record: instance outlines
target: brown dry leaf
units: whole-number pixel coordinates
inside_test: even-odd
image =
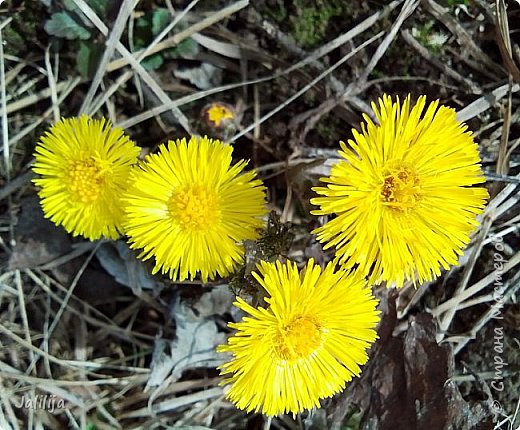
[[[15,229],[15,236],[17,241],[9,258],[8,265],[8,270],[32,268],[45,264],[72,250],[70,237],[61,227],[57,227],[50,221],[44,218],[40,205],[38,196],[32,196],[21,201],[21,205],[19,219]]]
[[[410,318],[409,328],[404,336],[394,337],[392,333],[397,321],[395,313],[395,297],[384,297],[381,302],[381,307],[386,308],[379,330],[380,339],[373,348],[370,360],[359,379],[353,382],[346,397],[339,400],[334,406],[333,421],[337,423],[342,421],[350,407],[354,404],[360,407],[363,413],[359,429],[425,429],[452,430],[492,428],[492,417],[485,403],[470,404],[464,400],[456,384],[450,380],[454,372],[454,357],[450,346],[436,343],[436,329],[432,314],[422,313]]]

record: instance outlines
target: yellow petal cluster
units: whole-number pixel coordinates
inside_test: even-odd
[[[253,274],[267,293],[267,307],[253,307],[240,298],[234,304],[248,314],[241,322],[228,324],[238,332],[228,340],[228,344],[219,347],[219,351],[230,353],[233,357],[221,367],[221,373],[229,376],[223,383],[232,385],[226,395],[238,408],[262,413],[271,416],[286,413],[294,414],[320,405],[319,401],[343,390],[347,382],[362,372],[360,366],[368,362],[367,350],[377,337],[374,329],[379,320],[379,313],[376,309],[377,302],[362,277],[350,274],[343,270],[335,271],[331,262],[323,269],[311,259],[301,273],[294,262],[259,263],[259,273]]]
[[[252,240],[257,238],[264,223],[262,217],[266,214],[265,199],[265,188],[254,171],[242,172],[248,163],[244,160],[232,165],[232,147],[218,140],[193,137],[188,141],[184,139],[170,142],[160,146],[158,153],[147,156],[145,161],[133,170],[131,184],[123,199],[127,216],[125,226],[132,248],[143,248],[140,258],[147,259],[155,256],[155,272],[167,273],[173,280],[193,279],[199,272],[203,282],[218,276],[228,276],[243,259],[244,253],[242,242],[247,239]]]
[[[311,203],[319,207],[313,214],[334,217],[314,231],[320,241],[326,243],[325,248],[335,248],[336,260],[347,268],[355,267],[373,283],[385,282],[401,287],[405,280],[421,283],[439,277],[442,268],[446,269],[458,263],[458,258],[470,240],[470,235],[478,225],[477,215],[482,213],[488,194],[485,188],[472,186],[486,181],[481,170],[478,148],[466,126],[458,121],[454,110],[435,101],[426,106],[426,96],[421,96],[412,108],[409,95],[402,104],[398,98],[394,101],[386,95],[373,108],[378,120],[377,125],[365,114],[361,132],[353,130],[353,139],[341,144],[340,156],[344,159],[332,167],[330,176],[321,179],[328,186],[313,188],[320,197],[311,199]]]
[[[120,201],[121,196],[126,187],[132,166],[137,162],[139,149],[120,128],[112,128],[110,122],[104,119],[96,120],[84,115],[78,118],[63,119],[54,125],[41,138],[35,149],[33,171],[41,176],[33,181],[40,188],[39,194],[45,216],[58,225],[62,225],[67,232],[94,240],[102,237],[115,239],[120,235],[124,213]]]
[[[221,127],[227,120],[231,120],[235,118],[235,115],[232,109],[228,106],[222,103],[213,103],[205,110],[208,121],[216,127]]]

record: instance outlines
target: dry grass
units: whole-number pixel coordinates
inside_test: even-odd
[[[137,281],[115,297],[96,290],[106,284],[80,285],[96,257],[100,245],[76,243],[70,250],[44,263],[15,269],[7,265],[24,233],[17,228],[24,199],[36,193],[30,182],[30,151],[38,132],[62,116],[81,112],[107,116],[130,133],[142,135],[152,128],[161,130],[163,138],[199,131],[193,105],[213,99],[234,100],[243,107],[243,121],[228,141],[253,146],[251,155],[260,175],[269,182],[272,209],[294,226],[295,239],[289,257],[301,260],[313,245],[306,227],[311,218],[301,208],[302,189],[326,171],[335,158],[334,145],[322,146],[314,133],[322,120],[332,117],[342,120],[344,130],[354,126],[361,110],[371,115],[369,103],[374,94],[403,86],[416,95],[415,85],[440,91],[441,97],[459,106],[458,118],[478,128],[492,197],[478,230],[459,268],[445,274],[438,282],[414,290],[410,285],[397,293],[399,333],[406,332],[411,314],[423,309],[433,314],[438,324],[437,342],[452,344],[456,358],[493,323],[493,284],[499,275],[505,284],[503,293],[510,317],[520,321],[518,302],[520,252],[519,225],[520,134],[517,125],[520,110],[518,42],[511,39],[509,11],[502,0],[493,4],[478,0],[470,11],[482,17],[483,25],[497,30],[501,57],[491,54],[474,34],[479,29],[463,22],[464,8],[458,17],[433,0],[394,1],[370,13],[312,51],[306,51],[272,19],[260,15],[247,0],[232,2],[215,11],[196,0],[179,9],[165,1],[173,15],[170,24],[144,49],[131,53],[122,37],[139,10],[137,1],[124,0],[113,23],[104,22],[85,0],[73,0],[106,43],[93,79],[83,79],[64,65],[68,60],[48,48],[29,59],[4,53],[3,36],[14,20],[0,4],[0,110],[2,139],[0,243],[4,260],[0,278],[0,429],[115,429],[188,428],[182,426],[206,426],[214,429],[247,428],[308,429],[313,417],[253,419],[226,402],[215,369],[190,370],[180,379],[165,376],[160,387],[148,387],[153,352],[161,336],[175,338],[170,304],[177,299],[175,288],[196,301],[202,291],[195,285],[159,288],[166,280],[156,280],[156,290],[142,289]],[[191,36],[204,50],[207,60],[222,65],[233,79],[206,90],[194,89],[186,93],[166,91],[164,77],[145,69],[140,61],[178,45]],[[431,19],[447,35],[442,54],[413,35],[411,28]],[[43,408],[17,408],[21,398],[46,394],[65,401],[66,407],[53,413]],[[399,57],[421,58],[425,67],[403,77],[378,72],[379,67],[403,60]],[[251,38],[236,36],[226,28],[236,15],[248,20],[252,35],[277,47],[278,53],[254,45]],[[456,383],[475,383],[476,376],[487,387],[495,375],[492,363],[487,367],[453,375]],[[494,428],[520,428],[518,401],[507,406]],[[507,261],[502,270],[493,269],[491,235],[504,238]],[[283,81],[289,88],[272,104],[264,89]],[[281,150],[274,128],[287,120],[287,141]],[[146,107],[139,106],[138,98],[129,96],[132,81],[147,100]],[[70,104],[75,94],[82,99],[78,111],[71,111]],[[310,108],[294,108],[306,97],[314,97]],[[225,324],[221,315],[212,317],[220,329]],[[518,375],[519,369],[511,367],[509,375]],[[125,110],[125,103],[134,103],[134,108]],[[190,24],[179,28],[180,21]]]

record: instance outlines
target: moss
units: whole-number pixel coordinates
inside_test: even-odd
[[[451,7],[459,5],[469,5],[469,0],[444,0],[440,3],[443,4],[447,5],[445,6]]]
[[[274,20],[285,31],[291,34],[299,45],[305,48],[310,48],[318,46],[325,40],[330,29],[331,19],[339,17],[348,13],[347,7],[342,0],[294,0],[291,2],[285,2],[281,0],[267,0],[265,4],[261,7],[261,11],[270,19]]]
[[[11,27],[7,26],[3,32],[3,37],[5,40],[5,50],[7,54],[14,55],[18,54],[23,51],[25,46],[24,37],[19,33]]]
[[[301,46],[308,47],[314,47],[320,44],[326,36],[327,31],[331,18],[341,15],[342,11],[341,3],[336,1],[322,1],[294,0],[295,10],[298,11],[296,15],[291,15],[289,19],[292,29],[292,34],[295,39]]]
[[[40,39],[44,33],[42,16],[46,16],[46,11],[41,3],[35,2],[34,6],[24,8],[18,13],[13,14],[13,21],[3,31],[3,37],[5,41],[5,53],[12,55],[21,56],[26,53],[34,50],[34,45],[38,46],[45,42]]]

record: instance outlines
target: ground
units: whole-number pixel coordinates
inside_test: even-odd
[[[290,0],[226,1],[124,0],[7,0],[0,5],[0,62],[2,154],[0,185],[1,282],[0,287],[0,429],[152,429],[169,428],[198,429],[519,429],[520,307],[518,300],[520,250],[518,190],[520,167],[520,6],[517,1],[411,0],[382,1]],[[231,305],[234,294],[250,295],[252,267],[258,256],[280,256],[302,263],[311,256],[321,263],[331,258],[310,232],[320,223],[310,212],[311,189],[337,159],[338,140],[349,140],[365,114],[373,115],[369,104],[384,93],[415,98],[423,94],[457,110],[477,140],[491,198],[479,228],[459,264],[432,283],[398,289],[375,287],[383,315],[376,342],[361,376],[316,411],[270,419],[238,410],[226,400],[217,368],[223,358],[213,350],[230,332],[225,323],[240,317]],[[30,167],[36,143],[51,123],[82,112],[109,118],[141,146],[142,157],[162,142],[196,133],[220,138],[234,145],[234,157],[248,159],[268,188],[270,225],[261,241],[246,243],[246,263],[234,277],[203,285],[198,281],[176,283],[152,273],[150,264],[140,262],[123,240],[91,242],[72,236],[43,218]],[[130,53],[144,50],[153,47],[138,67]],[[153,42],[172,21],[173,25],[157,43]]]

